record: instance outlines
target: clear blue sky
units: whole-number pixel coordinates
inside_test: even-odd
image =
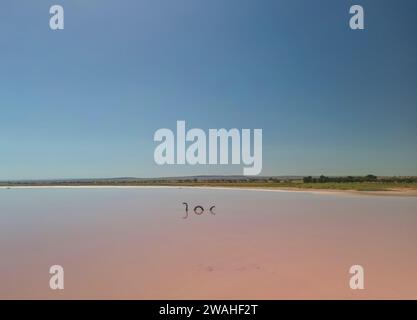
[[[352,174],[417,175],[417,1],[274,0],[131,0],[127,1],[105,0],[2,0],[0,6],[0,179],[103,177],[133,176],[142,177],[203,174],[242,174],[242,166],[157,166],[153,159],[153,133],[161,127],[175,128],[176,120],[186,120],[188,128],[263,128],[263,175]],[[49,30],[49,6],[60,3],[65,9],[65,31]],[[365,9],[365,31],[349,30],[349,6],[360,3]]]

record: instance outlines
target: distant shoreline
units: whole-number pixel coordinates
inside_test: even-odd
[[[341,189],[319,189],[295,187],[291,188],[287,187],[262,187],[240,186],[208,186],[170,185],[83,185],[20,185],[0,186],[0,189],[192,189],[215,190],[224,190],[268,192],[287,192],[310,193],[316,194],[351,195],[391,196],[408,197],[417,197],[417,189],[406,189],[402,188],[389,190],[377,190],[373,191]]]
[[[106,188],[192,188],[238,190],[267,191],[278,192],[304,192],[325,194],[349,194],[395,196],[417,196],[417,176],[395,176],[387,177],[371,175],[361,176],[322,176],[274,176],[255,177],[239,176],[198,176],[155,178],[136,178],[132,177],[118,178],[108,178],[96,179],[92,178],[78,179],[38,180],[0,181],[0,188]]]

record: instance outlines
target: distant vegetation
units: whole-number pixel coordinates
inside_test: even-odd
[[[343,183],[364,182],[388,183],[417,183],[417,177],[378,177],[374,175],[358,176],[349,176],[329,177],[322,175],[317,178],[311,177],[313,176],[304,177],[303,180],[304,183]]]
[[[417,176],[399,177],[379,177],[370,174],[365,176],[335,176],[329,177],[324,175],[313,177],[314,176],[301,177],[297,176],[277,177],[257,177],[235,176],[202,176],[170,178],[152,178],[148,179],[140,178],[88,179],[58,180],[7,181],[0,182],[0,186],[14,187],[15,186],[184,186],[207,187],[228,187],[251,188],[301,189],[351,190],[364,191],[409,190],[417,190]]]

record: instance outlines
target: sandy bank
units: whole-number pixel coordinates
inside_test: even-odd
[[[210,186],[115,186],[117,185],[109,186],[96,186],[88,185],[66,186],[62,185],[58,186],[32,186],[29,185],[25,186],[0,186],[0,189],[193,189],[214,190],[245,191],[268,192],[288,192],[311,193],[316,194],[339,195],[347,194],[379,196],[389,196],[412,197],[417,197],[417,190],[407,189],[400,189],[381,191],[368,191],[348,190],[326,189],[280,188],[266,188],[258,187],[260,188],[248,187],[232,187]]]

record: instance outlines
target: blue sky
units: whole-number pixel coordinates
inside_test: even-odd
[[[263,175],[352,174],[417,175],[417,4],[415,0],[386,1],[282,0],[186,0],[106,1],[58,0],[52,1],[4,0],[0,5],[0,179],[64,178],[137,176],[142,177],[205,174],[242,174],[242,166],[157,166],[153,159],[154,148],[153,135],[158,128],[175,128],[176,120],[186,120],[188,128],[263,128]],[[349,6],[360,3],[365,9],[365,31],[349,30]],[[65,29],[60,31],[49,30],[49,6],[59,4],[65,8]]]

